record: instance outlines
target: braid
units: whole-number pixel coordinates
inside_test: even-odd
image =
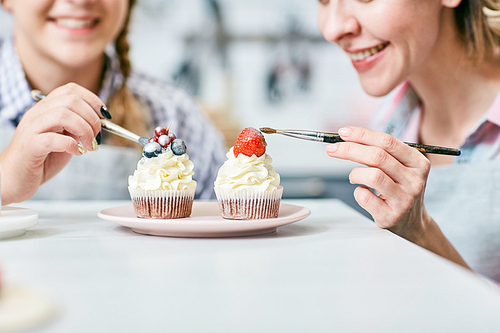
[[[130,46],[127,38],[129,29],[130,16],[132,9],[135,4],[136,0],[129,0],[129,10],[123,27],[116,39],[115,44],[115,49],[119,60],[120,68],[123,78],[121,85],[113,95],[108,103],[113,117],[113,122],[118,124],[141,136],[148,136],[148,130],[149,116],[146,109],[127,87],[127,82],[132,70],[129,54]],[[115,145],[137,147],[138,145],[130,142],[118,136],[108,136],[106,141]]]
[[[500,37],[500,2],[495,0],[485,0],[484,2],[483,13],[485,16],[488,24],[491,29],[496,36],[496,37]]]
[[[130,15],[133,4],[135,0],[130,1],[130,6],[129,11],[126,18],[123,29],[120,32],[115,42],[115,49],[119,58],[120,66],[121,71],[123,75],[123,79],[122,86],[125,86],[127,80],[130,75],[131,71],[131,64],[130,60],[129,55],[130,46],[127,39],[129,28]]]

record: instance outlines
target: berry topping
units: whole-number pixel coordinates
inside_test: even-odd
[[[170,132],[167,134],[171,141],[171,142],[175,140],[176,139],[176,135],[174,133]]]
[[[176,155],[182,155],[186,153],[187,149],[187,147],[184,141],[180,139],[174,139],[171,144],[171,148],[172,152]]]
[[[162,136],[160,135],[168,134],[168,129],[167,127],[163,127],[159,126],[155,128],[155,135],[158,137]]]
[[[163,148],[167,148],[170,144],[171,142],[171,138],[170,140],[169,136],[164,134],[158,137],[157,141]]]
[[[148,142],[158,142],[158,137],[154,136],[154,137],[149,138]]]
[[[236,158],[240,154],[248,156],[256,155],[258,157],[262,156],[266,151],[266,142],[261,132],[254,128],[248,127],[243,130],[238,137],[237,141],[233,148],[233,153]]]
[[[159,143],[155,142],[149,142],[151,143],[147,143],[143,148],[143,154],[146,158],[150,158],[158,156],[162,151],[162,148]]]

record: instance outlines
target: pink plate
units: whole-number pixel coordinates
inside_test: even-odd
[[[101,210],[97,215],[102,219],[113,222],[132,229],[136,233],[160,236],[185,237],[225,237],[259,235],[274,232],[278,227],[298,221],[303,219],[310,215],[310,210],[304,207],[296,205],[281,203],[278,218],[250,220],[228,220],[221,217],[217,201],[194,201],[193,208],[191,216],[187,218],[173,219],[159,219],[137,218],[133,209],[132,204],[114,207]]]

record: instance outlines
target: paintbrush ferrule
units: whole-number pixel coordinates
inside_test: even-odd
[[[276,130],[276,133],[292,137],[311,141],[324,142],[324,133],[314,131],[298,130]]]

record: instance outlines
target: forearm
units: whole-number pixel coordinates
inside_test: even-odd
[[[404,232],[397,232],[400,236],[430,251],[439,255],[464,267],[470,269],[470,268],[465,261],[451,243],[445,236],[435,221],[429,216],[426,214],[421,223],[414,227],[413,230]]]

